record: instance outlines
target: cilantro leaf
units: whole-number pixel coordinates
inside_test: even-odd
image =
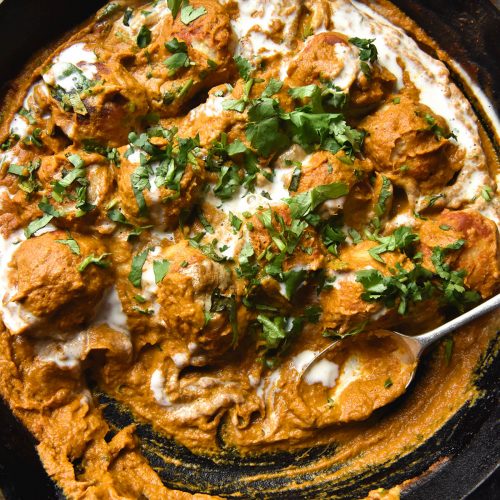
[[[150,30],[147,26],[143,25],[141,27],[136,39],[137,46],[142,49],[146,47],[151,43],[152,35]]]
[[[201,6],[197,8],[187,5],[181,9],[181,21],[183,24],[188,25],[195,20],[207,13],[205,7]]]
[[[338,182],[329,184],[318,186],[308,191],[284,200],[290,207],[291,213],[293,218],[303,218],[308,215],[313,211],[321,204],[327,200],[339,198],[348,194],[349,188],[346,183]]]
[[[129,7],[127,7],[124,12],[123,19],[123,25],[129,27],[130,25],[130,20],[133,14],[133,9]]]
[[[81,273],[84,272],[87,267],[92,264],[102,268],[107,268],[110,264],[104,259],[111,254],[107,253],[104,253],[97,257],[92,253],[85,258],[76,269]]]
[[[356,281],[363,285],[364,291],[361,296],[362,299],[369,302],[380,301],[387,307],[398,306],[398,313],[402,315],[406,314],[409,305],[430,298],[434,292],[435,288],[431,281],[433,274],[429,271],[419,265],[408,271],[397,264],[392,275],[386,276],[375,269],[367,269],[361,270],[356,273]]]
[[[57,242],[66,245],[70,249],[72,253],[76,255],[80,255],[80,248],[77,241],[70,236],[66,239],[54,240]]]
[[[177,73],[179,69],[189,67],[191,62],[187,54],[183,52],[179,52],[172,55],[164,61],[165,66],[169,69],[168,75],[169,77],[173,76]]]
[[[140,165],[135,169],[131,175],[131,183],[134,194],[138,207],[140,215],[145,215],[147,212],[147,207],[143,192],[145,188],[146,189],[150,190],[151,186],[149,178],[152,173],[151,168],[146,165]]]
[[[281,89],[283,85],[282,81],[271,78],[267,85],[262,94],[262,97],[267,98],[269,98],[278,93]]]
[[[51,222],[54,216],[49,214],[45,214],[40,218],[34,220],[28,224],[24,231],[26,238],[30,238],[34,234],[41,229]]]
[[[210,312],[215,313],[213,312],[219,313],[226,312],[229,318],[232,330],[232,346],[236,345],[238,341],[239,333],[237,318],[237,313],[236,294],[231,294],[230,296],[226,296],[221,293],[219,288],[215,288],[211,296],[211,303]]]
[[[238,55],[238,56],[233,57],[240,75],[246,82],[250,79],[250,76],[254,69],[253,67],[248,60],[243,57]]]
[[[160,259],[162,260],[154,260],[153,263],[153,271],[155,279],[155,283],[157,284],[161,282],[165,276],[167,274],[170,267],[170,263],[169,261],[165,259]]]
[[[184,0],[167,0],[167,5],[171,12],[172,16],[175,21],[175,17],[176,18],[183,1]]]
[[[402,226],[396,229],[392,235],[383,237],[373,236],[381,244],[368,250],[368,253],[376,260],[384,264],[384,261],[380,255],[386,252],[392,252],[396,250],[406,250],[410,245],[419,240],[418,235],[412,232],[412,227]]]
[[[137,288],[141,288],[142,274],[142,270],[147,258],[150,248],[148,248],[140,253],[134,256],[132,260],[131,269],[129,273],[128,278],[132,285]]]
[[[376,61],[378,57],[378,52],[376,47],[373,43],[376,39],[366,39],[355,37],[351,37],[348,41],[360,49],[359,53],[359,57],[361,61],[371,62],[372,63]]]

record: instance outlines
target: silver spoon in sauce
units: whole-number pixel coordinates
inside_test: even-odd
[[[476,307],[446,323],[426,333],[415,336],[408,336],[395,331],[383,330],[386,335],[398,341],[409,355],[408,364],[413,364],[414,368],[406,384],[405,389],[409,386],[415,375],[418,362],[425,349],[433,343],[474,320],[496,309],[500,306],[500,293]],[[325,355],[339,345],[340,341],[336,341],[331,344],[318,353],[303,369],[300,375],[300,381],[317,361],[324,357]]]

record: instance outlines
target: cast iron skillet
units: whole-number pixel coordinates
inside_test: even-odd
[[[500,356],[494,357],[495,348],[491,346],[483,366],[478,375],[478,385],[486,394],[473,406],[462,409],[439,431],[416,450],[390,466],[383,466],[357,477],[355,483],[344,481],[334,484],[320,483],[308,489],[291,492],[286,489],[286,478],[254,482],[252,488],[243,486],[242,478],[312,461],[324,453],[325,449],[312,449],[306,454],[295,455],[286,453],[249,461],[226,452],[217,463],[197,456],[154,433],[149,425],[139,424],[137,428],[144,454],[168,486],[184,485],[186,490],[218,494],[229,497],[239,493],[248,498],[265,498],[269,496],[281,498],[361,498],[375,487],[389,487],[410,478],[419,478],[402,493],[402,498],[411,500],[477,498],[493,498],[499,482],[497,468],[500,451],[498,436],[499,407],[497,382],[500,369]],[[500,97],[500,82],[498,33],[500,26],[500,14],[489,0],[392,0],[429,33],[442,47],[464,67],[483,89],[498,109]],[[31,54],[83,20],[105,3],[101,0],[43,0],[0,0],[0,84],[5,83],[19,72]],[[38,500],[64,498],[61,492],[45,473],[36,453],[33,438],[16,420],[6,405],[0,399],[0,486],[7,500]],[[95,393],[104,406],[104,415],[116,430],[132,423],[132,416],[104,395]],[[183,465],[166,464],[159,458],[158,451],[163,455],[178,457]],[[424,376],[428,367],[425,356],[416,379]],[[393,403],[392,409],[403,402],[404,398]],[[433,472],[426,473],[432,465]]]

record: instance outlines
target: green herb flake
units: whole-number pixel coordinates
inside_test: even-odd
[[[139,48],[143,49],[147,47],[151,42],[152,36],[150,29],[147,26],[143,25],[140,29],[136,39],[137,45]]]
[[[240,75],[246,82],[250,79],[250,76],[254,69],[253,67],[248,60],[241,56],[235,56],[234,59],[236,65]]]
[[[132,285],[137,288],[141,288],[142,274],[143,267],[146,261],[150,248],[147,249],[140,253],[134,256],[132,260],[131,269],[129,273],[128,278]]]
[[[392,382],[391,378],[387,378],[384,383],[384,388],[388,389],[389,388],[393,386],[393,382]]]
[[[489,186],[483,186],[481,190],[481,195],[487,202],[491,202],[493,198],[493,191],[491,187]]]
[[[75,168],[79,168],[80,169],[84,167],[85,166],[85,162],[82,159],[78,154],[72,154],[68,156],[67,159]]]
[[[181,22],[186,25],[190,25],[189,24],[207,13],[205,7],[201,6],[197,8],[188,5],[183,7],[181,11]]]
[[[106,257],[110,255],[109,253],[104,253],[97,257],[92,253],[85,258],[76,269],[81,273],[84,272],[89,265],[95,265],[102,268],[106,268],[110,265],[108,261],[105,261]]]
[[[309,191],[300,194],[291,198],[288,198],[284,200],[290,207],[291,213],[293,218],[303,218],[308,215],[324,202],[331,199],[336,199],[348,194],[349,188],[347,184],[340,182],[336,182],[330,184],[318,186]]]
[[[72,253],[76,255],[80,255],[80,248],[78,242],[69,235],[67,236],[70,236],[66,239],[55,240],[55,241],[64,245],[68,246]]]
[[[445,360],[447,367],[450,363],[453,352],[454,343],[453,338],[447,338],[443,340],[444,352]]]
[[[167,0],[167,5],[171,12],[173,19],[175,20],[182,4],[183,0]]]
[[[170,267],[170,263],[169,261],[165,259],[160,259],[162,260],[154,260],[153,263],[153,271],[155,279],[156,284],[160,283],[168,272]]]
[[[129,7],[127,7],[124,12],[123,19],[122,21],[124,26],[130,27],[130,20],[133,14],[133,9]]]
[[[231,225],[236,232],[239,231],[242,225],[242,220],[240,219],[235,215],[231,212],[229,212],[229,217]]]
[[[302,174],[302,171],[300,167],[295,167],[293,171],[288,189],[288,190],[292,192],[296,192],[298,189],[300,183],[300,179]]]
[[[54,216],[49,214],[45,214],[40,218],[34,220],[28,224],[24,231],[26,238],[29,238],[41,229],[51,222]]]

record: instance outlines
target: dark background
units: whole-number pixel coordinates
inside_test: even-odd
[[[445,50],[460,63],[479,84],[498,109],[500,98],[500,14],[491,1],[484,0],[392,0],[396,4],[434,37]],[[31,54],[96,11],[105,2],[98,0],[5,0],[0,6],[0,84],[15,77]],[[496,447],[491,446],[499,437],[498,428],[499,414],[498,410],[476,427],[471,424],[469,431],[473,436],[464,449],[459,451],[453,460],[453,467],[448,467],[419,482],[418,488],[408,493],[404,498],[451,500],[465,497],[471,500],[492,500],[500,497],[500,474],[494,470],[499,458]],[[33,439],[15,420],[6,406],[0,400],[0,487],[8,500],[41,500],[57,498],[61,495],[47,477],[34,450]],[[498,394],[494,392],[489,396],[495,400]],[[457,491],[456,495],[443,493]]]

